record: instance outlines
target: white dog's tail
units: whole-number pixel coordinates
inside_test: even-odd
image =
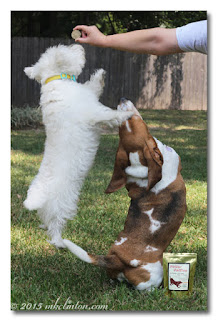
[[[66,247],[67,248],[76,256],[81,260],[88,263],[101,267],[113,269],[122,269],[124,265],[122,261],[115,255],[106,255],[108,256],[100,255],[93,255],[88,253],[83,249],[72,242],[66,239],[62,239]]]
[[[90,255],[84,250],[80,247],[75,244],[69,240],[65,239],[63,239],[63,241],[66,247],[75,255],[81,260],[88,263],[94,263],[94,261]]]

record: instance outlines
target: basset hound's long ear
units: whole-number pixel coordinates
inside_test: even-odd
[[[143,150],[143,153],[146,160],[148,164],[148,185],[146,189],[148,191],[158,182],[161,180],[162,176],[162,172],[163,158],[162,154],[159,149],[156,142],[152,136],[151,135],[147,141],[146,139],[146,145]]]
[[[112,193],[120,189],[126,185],[127,175],[126,177],[125,169],[128,165],[128,156],[126,152],[120,143],[117,151],[116,156],[115,162],[114,169],[113,173],[112,178],[105,192],[106,193]]]

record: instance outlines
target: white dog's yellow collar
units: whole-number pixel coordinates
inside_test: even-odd
[[[72,80],[76,82],[76,80],[75,75],[69,76],[71,75],[64,73],[60,73],[62,74],[58,75],[47,78],[45,82],[46,84],[51,81],[56,80],[68,79]]]

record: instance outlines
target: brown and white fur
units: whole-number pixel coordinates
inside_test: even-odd
[[[150,290],[155,287],[159,287],[163,278],[162,257],[165,250],[175,236],[183,220],[186,210],[186,191],[184,182],[180,172],[181,170],[181,163],[180,158],[176,152],[171,148],[163,144],[155,138],[151,136],[145,123],[138,112],[130,101],[122,98],[117,110],[132,110],[136,113],[132,118],[123,122],[119,130],[120,141],[116,156],[113,175],[109,185],[105,193],[112,193],[125,186],[131,201],[127,217],[124,228],[120,233],[106,256],[89,254],[81,248],[68,240],[64,240],[66,247],[73,253],[82,260],[89,263],[106,268],[109,276],[113,279],[126,280],[138,290]]]

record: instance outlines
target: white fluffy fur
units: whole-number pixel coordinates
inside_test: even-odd
[[[76,215],[78,198],[84,180],[93,163],[99,143],[100,132],[99,127],[99,123],[105,123],[109,125],[119,125],[133,114],[132,112],[122,111],[115,111],[101,104],[98,100],[104,85],[104,70],[100,68],[84,85],[70,80],[55,80],[45,84],[45,80],[50,77],[63,73],[78,76],[81,72],[85,64],[85,56],[83,47],[79,45],[68,46],[58,45],[60,46],[50,48],[43,54],[35,65],[24,70],[29,78],[37,80],[41,85],[41,93],[40,104],[42,109],[43,121],[46,131],[46,138],[44,156],[38,173],[31,184],[28,191],[27,198],[24,202],[24,206],[30,210],[37,210],[40,217],[44,224],[43,227],[48,229],[48,234],[51,239],[51,243],[59,247],[65,247],[62,238],[62,230],[67,220],[72,218]]]

